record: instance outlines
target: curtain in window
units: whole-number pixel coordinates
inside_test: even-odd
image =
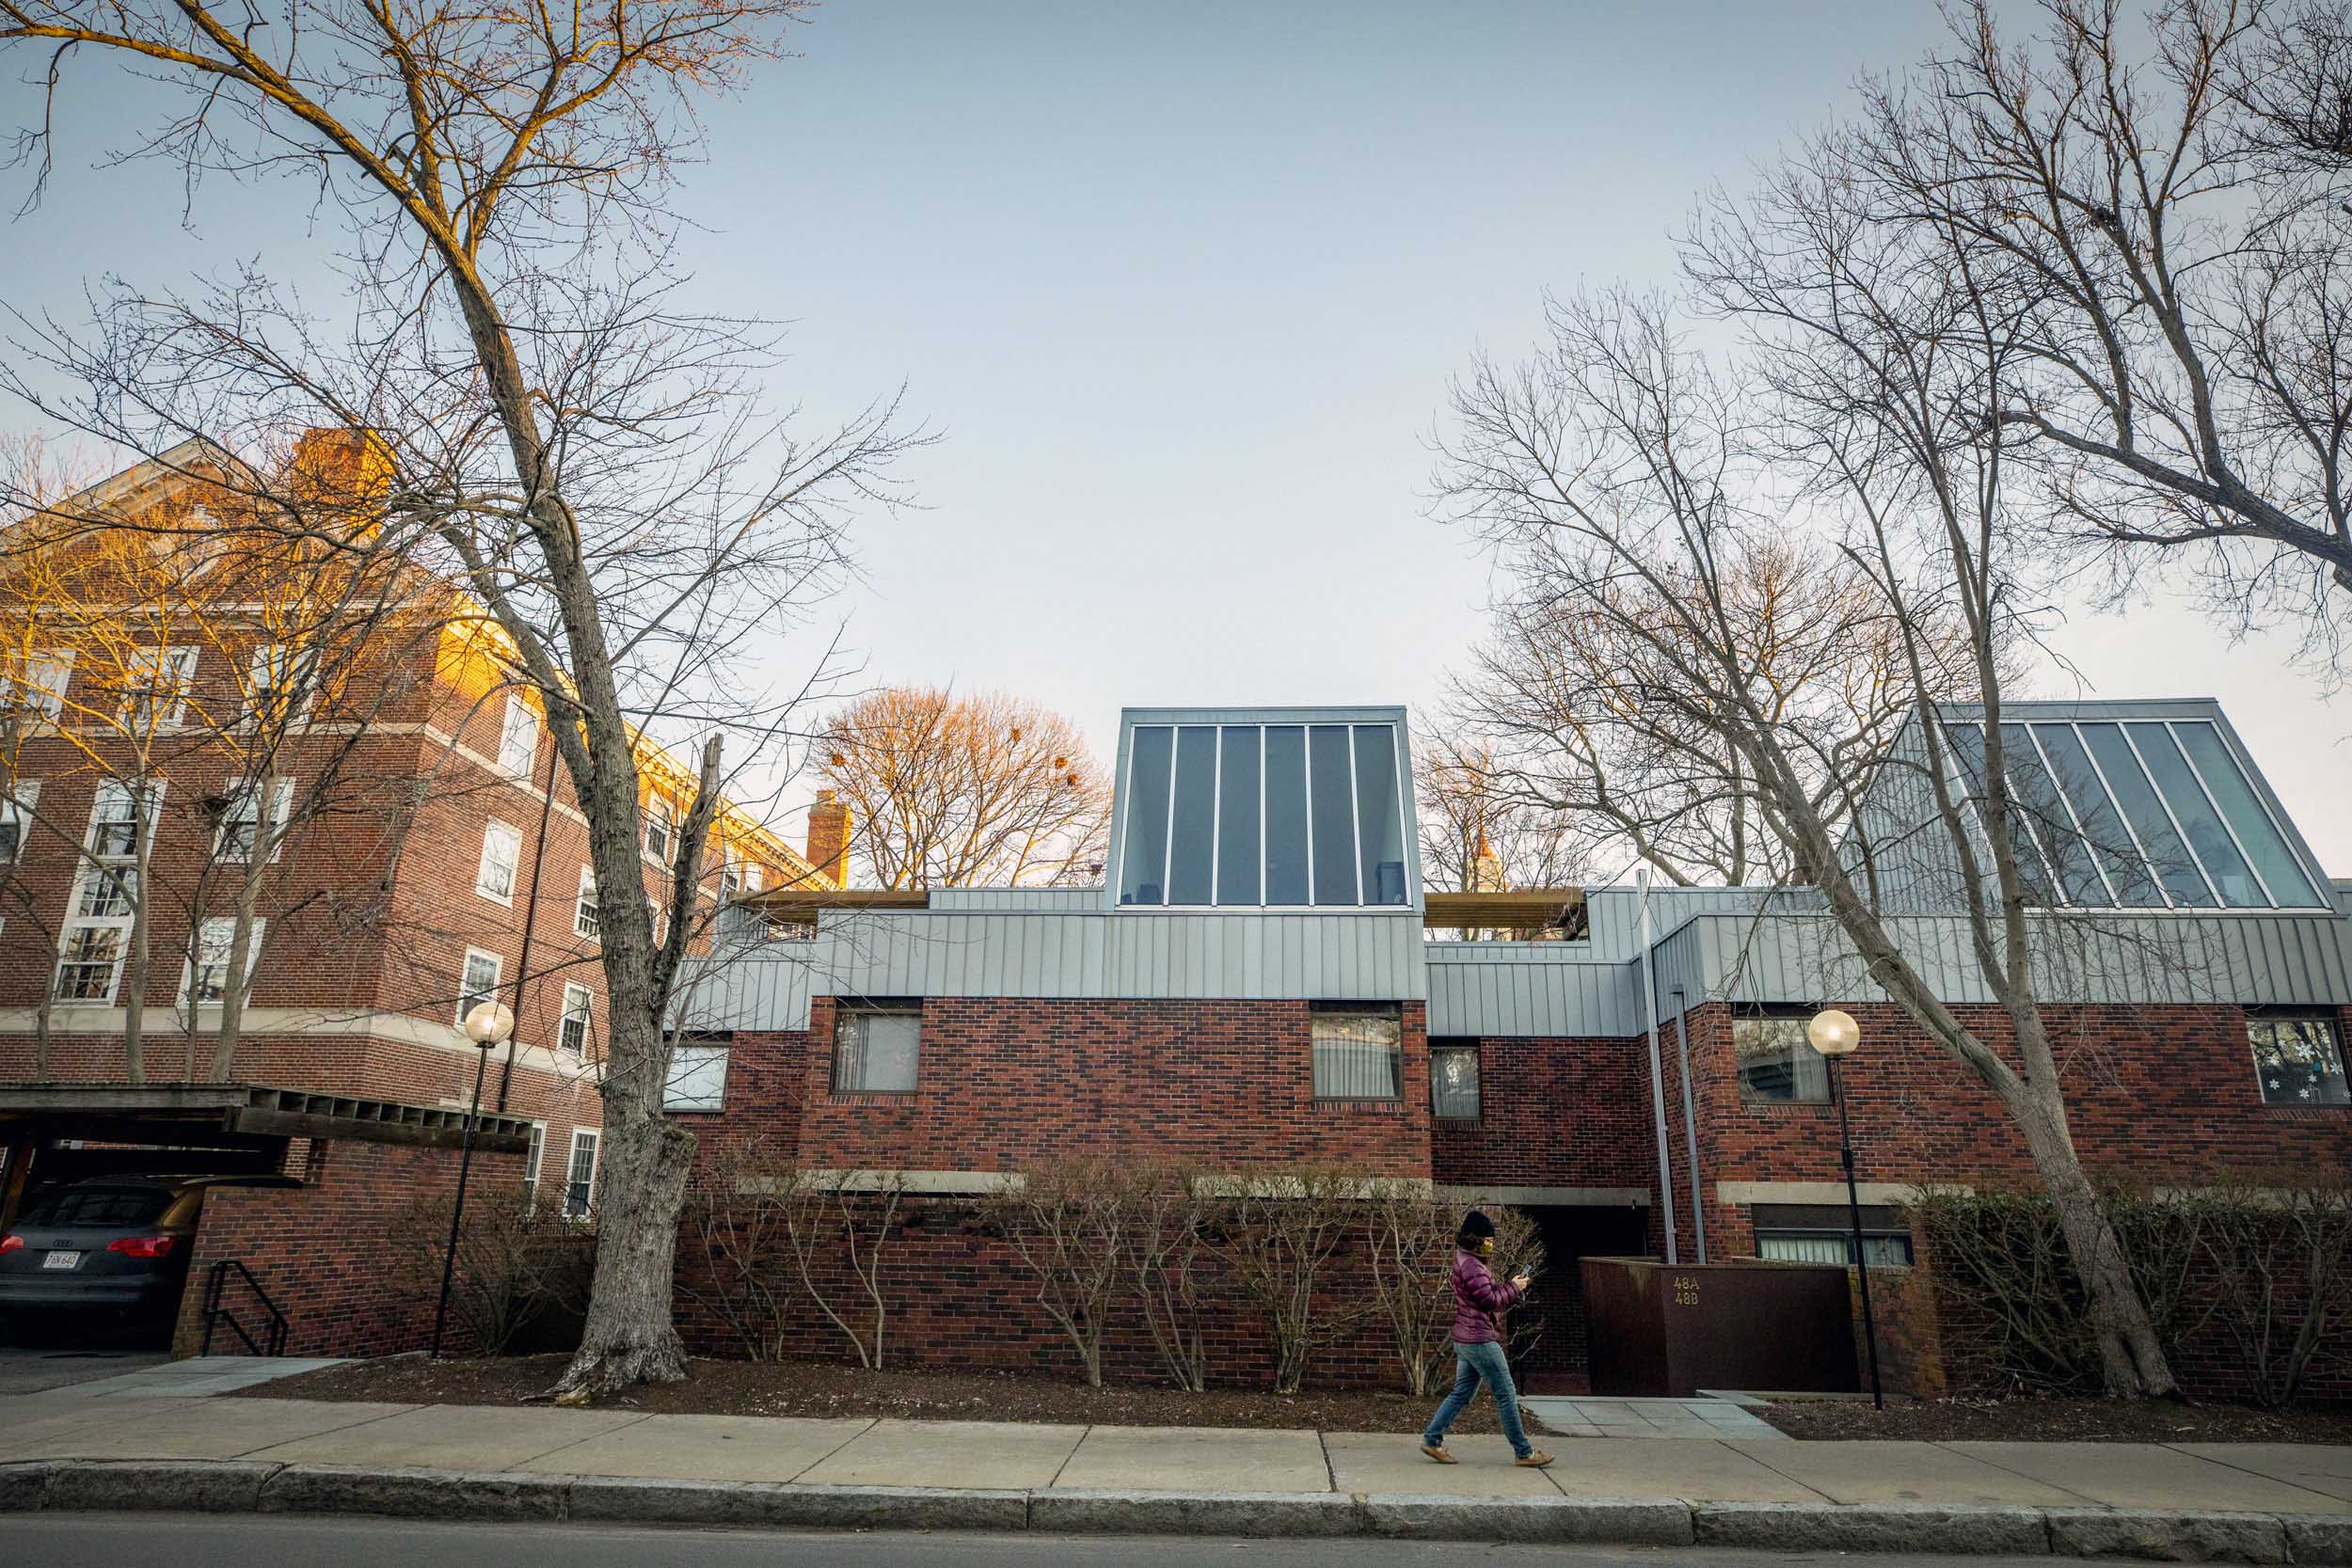
[[[1431,1053],[1433,1112],[1437,1117],[1450,1119],[1476,1119],[1480,1115],[1478,1055],[1475,1048],[1450,1047],[1435,1050]]]
[[[1393,1017],[1367,1014],[1317,1013],[1312,1015],[1313,1095],[1323,1099],[1401,1099],[1401,1022]]]
[[[920,1016],[914,1013],[847,1012],[841,1016],[836,1031],[835,1089],[842,1092],[908,1092],[915,1089],[919,1047]]]
[[[1772,1101],[1826,1102],[1829,1099],[1827,1061],[1811,1047],[1804,1035],[1805,1020],[1793,1018],[1737,1019],[1732,1033],[1743,1092],[1751,1099]]]

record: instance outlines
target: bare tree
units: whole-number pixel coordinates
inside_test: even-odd
[[[1111,797],[1107,777],[1072,721],[1026,702],[993,692],[961,696],[940,688],[893,687],[860,697],[834,717],[818,741],[818,768],[852,812],[850,846],[855,861],[883,888],[1073,883],[1100,866],[1107,838]]]
[[[1322,1166],[1300,1165],[1251,1179],[1226,1202],[1210,1243],[1244,1297],[1263,1316],[1275,1361],[1274,1389],[1280,1394],[1297,1393],[1313,1357],[1377,1307],[1370,1301],[1334,1301],[1327,1289],[1327,1268],[1365,1223],[1364,1199],[1378,1190],[1377,1180]]]
[[[756,325],[682,312],[665,196],[695,139],[694,94],[734,83],[781,49],[800,0],[646,0],[587,15],[420,13],[328,0],[281,0],[270,17],[190,3],[0,0],[0,40],[58,63],[95,50],[183,87],[185,107],[143,144],[185,165],[197,200],[204,173],[286,174],[310,182],[331,217],[354,313],[340,326],[315,321],[256,276],[180,294],[111,291],[91,335],[20,321],[23,354],[94,389],[82,407],[50,408],[22,374],[9,387],[48,412],[153,452],[162,428],[235,444],[290,424],[373,430],[384,445],[383,521],[345,547],[417,560],[463,587],[516,682],[534,689],[581,814],[603,901],[601,958],[610,1007],[603,1098],[606,1149],[596,1279],[581,1346],[557,1390],[566,1400],[685,1375],[683,1350],[670,1318],[673,1265],[693,1135],[661,1114],[669,995],[695,930],[704,850],[724,777],[717,726],[752,747],[785,739],[805,685],[762,679],[775,650],[746,647],[803,613],[838,567],[841,507],[883,498],[879,478],[906,445],[885,403],[808,441],[760,410],[759,377],[777,364],[771,336]],[[651,903],[615,895],[646,879],[643,746],[692,743],[702,761]],[[47,175],[46,125],[24,143]]]
[[[1588,868],[1575,819],[1528,790],[1504,768],[1493,744],[1456,735],[1431,732],[1416,742],[1414,766],[1424,877],[1431,884],[1467,892],[1556,887],[1581,880]]]
[[[1207,1291],[1202,1267],[1221,1201],[1202,1190],[1195,1174],[1177,1165],[1150,1162],[1135,1168],[1136,1197],[1127,1252],[1135,1291],[1148,1329],[1170,1376],[1180,1389],[1198,1393],[1207,1387],[1207,1345],[1202,1310]]]
[[[879,1371],[883,1366],[888,1310],[884,1278],[906,1184],[898,1171],[846,1171],[842,1172],[798,1172],[785,1180],[781,1196],[785,1237],[800,1283],[829,1323],[849,1341],[862,1367]]]
[[[2021,344],[1994,417],[2018,438],[2010,461],[2039,469],[2049,512],[2106,550],[2125,580],[2142,560],[2186,568],[2205,602],[2242,627],[2278,614],[2299,621],[2312,662],[2339,676],[2352,587],[2352,240],[2342,207],[2352,44],[2338,5],[2188,0],[2137,13],[2116,0],[2046,0],[2039,37],[2021,46],[1996,24],[1990,0],[1972,0],[1951,11],[1953,47],[1911,72],[1869,84],[1852,148],[1856,172],[1871,182],[1873,216],[1968,259],[1983,286],[2002,292]]]
[[[1999,293],[1933,246],[1867,222],[1848,146],[1828,138],[1776,171],[1753,203],[1718,202],[1685,258],[1700,299],[1746,329],[1750,357],[1739,382],[1714,372],[1681,341],[1662,302],[1612,295],[1558,309],[1542,364],[1516,378],[1484,372],[1456,389],[1460,434],[1449,451],[1440,491],[1461,515],[1504,544],[1528,596],[1593,623],[1622,711],[1702,789],[1748,795],[1791,879],[1814,887],[1873,980],[1931,1040],[1990,1089],[2021,1134],[2061,1217],[2113,1392],[2171,1394],[2175,1386],[2118,1242],[2074,1149],[2058,1058],[2042,1010],[2033,905],[2017,849],[2026,833],[1998,748],[2003,676],[2039,600],[2010,512],[2000,406],[2020,333]],[[2011,1040],[1988,1041],[1949,1006],[1889,919],[1870,828],[1856,810],[1863,785],[1913,768],[1949,883],[1933,891],[1963,910],[1979,967],[1999,999]],[[1943,717],[1956,700],[1983,703],[1984,780],[1974,789],[1952,754]],[[1805,595],[1766,660],[1753,637],[1757,583]]]

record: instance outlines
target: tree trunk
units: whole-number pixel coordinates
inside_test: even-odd
[[[692,1133],[660,1114],[658,1090],[651,1108],[627,1090],[615,1095],[609,1085],[605,1101],[604,1139],[595,1283],[580,1349],[555,1390],[559,1403],[582,1403],[636,1384],[681,1382],[686,1375],[685,1353],[672,1317],[673,1278],[678,1230],[695,1144]]]
[[[2180,1392],[2122,1244],[2074,1148],[2056,1081],[2027,1081],[2012,1109],[2044,1187],[2050,1194],[2074,1267],[2086,1291],[2089,1321],[2098,1351],[2106,1391],[2111,1398],[2178,1397]]]

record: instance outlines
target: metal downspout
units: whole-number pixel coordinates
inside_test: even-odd
[[[1687,1001],[1684,988],[1677,987],[1670,990],[1675,1006],[1681,1093],[1685,1121],[1686,1158],[1689,1166],[1691,1196],[1699,1265],[1708,1263],[1708,1248],[1704,1213],[1703,1194],[1695,1124],[1694,1098],[1687,1037]]]
[[[1644,995],[1648,1027],[1648,1048],[1659,1176],[1658,1193],[1661,1201],[1666,1262],[1672,1265],[1678,1263],[1675,1201],[1671,1173],[1669,1135],[1664,1099],[1653,955],[1653,937],[1650,903],[1650,873],[1646,866],[1638,872]]]

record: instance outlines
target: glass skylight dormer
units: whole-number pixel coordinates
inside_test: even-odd
[[[2212,709],[2204,705],[2096,705],[2061,712],[2039,704],[2020,704],[2000,727],[2004,770],[2021,824],[2020,873],[2036,903],[2105,909],[2249,910],[2328,908],[2321,879],[2281,811]],[[1971,793],[1981,795],[1988,752],[1982,722],[1954,717],[1944,724]]]
[[[1418,876],[1404,709],[1374,709],[1129,710],[1122,724],[1111,892],[1120,908],[1417,908]]]

